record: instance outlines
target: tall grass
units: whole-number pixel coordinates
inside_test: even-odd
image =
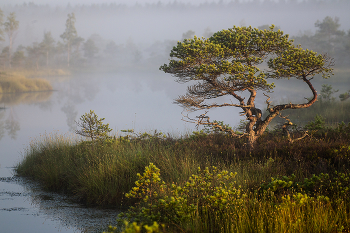
[[[69,192],[88,204],[95,204],[116,206],[120,206],[124,198],[124,193],[128,191],[133,185],[137,178],[136,174],[144,169],[150,162],[154,162],[165,171],[164,176],[167,180],[182,180],[187,178],[199,164],[195,159],[188,158],[182,155],[179,156],[179,151],[164,144],[160,141],[154,141],[130,142],[122,138],[112,143],[102,144],[97,146],[87,142],[79,142],[57,135],[48,135],[31,143],[22,162],[17,166],[16,170],[19,175],[30,177],[41,182],[44,188],[51,190]],[[192,154],[186,148],[187,154]]]
[[[315,200],[300,204],[294,200],[277,204],[269,200],[260,200],[252,198],[250,199],[245,199],[238,205],[232,206],[214,215],[211,209],[205,210],[200,215],[196,215],[191,218],[195,220],[191,223],[190,232],[214,232],[225,232],[234,233],[249,232],[253,233],[260,232],[293,232],[297,233],[302,232],[308,232],[312,233],[319,232],[347,232],[350,226],[349,209],[344,202],[337,203],[333,206],[329,203]]]
[[[163,221],[168,226],[167,231],[208,232],[346,232],[350,230],[350,190],[345,190],[345,194],[327,199],[322,196],[330,193],[328,188],[324,193],[319,191],[309,192],[279,188],[274,192],[262,189],[262,185],[271,182],[271,177],[295,176],[294,182],[301,182],[315,174],[334,174],[342,172],[348,176],[350,164],[350,125],[334,129],[327,128],[324,132],[314,133],[309,137],[291,144],[279,131],[266,132],[258,141],[253,151],[246,151],[243,141],[219,133],[207,134],[198,132],[191,135],[175,138],[170,136],[163,138],[156,134],[145,137],[122,137],[102,142],[81,141],[80,139],[57,135],[46,135],[32,142],[25,153],[25,157],[16,167],[17,174],[39,181],[45,189],[66,193],[89,205],[95,205],[124,208],[137,203],[140,208],[146,206],[134,198],[126,198],[125,194],[135,187],[135,182],[140,178],[137,174],[142,174],[147,166],[152,162],[161,172],[161,178],[169,188],[173,185],[184,188],[192,175],[198,174],[198,167],[202,168],[216,166],[218,170],[226,170],[237,174],[234,178],[234,188],[242,193],[222,208],[218,208],[214,205],[204,206],[194,198],[190,200],[196,205],[196,211],[188,213],[192,216],[178,223]],[[163,194],[170,198],[173,194],[168,191]],[[211,190],[217,189],[209,185]],[[172,214],[173,209],[168,209]]]

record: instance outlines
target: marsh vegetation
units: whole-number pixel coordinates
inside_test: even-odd
[[[15,169],[18,174],[35,180],[41,183],[44,189],[67,193],[87,204],[123,208],[134,207],[126,211],[124,216],[129,221],[136,221],[140,225],[152,225],[154,221],[165,225],[164,232],[211,232],[215,229],[221,232],[271,232],[275,231],[292,232],[346,232],[350,227],[349,211],[350,202],[349,177],[348,168],[350,164],[350,125],[339,124],[335,129],[322,126],[317,131],[313,130],[311,136],[291,144],[281,131],[276,130],[265,133],[258,141],[256,148],[250,152],[245,149],[244,142],[221,133],[199,131],[179,137],[174,137],[158,132],[134,135],[126,132],[128,135],[96,141],[84,141],[59,135],[47,135],[31,144],[24,159]]]
[[[12,11],[23,13],[18,16],[31,22],[18,40],[25,45],[12,52],[12,44],[3,48],[0,57],[4,68],[27,73],[24,77],[2,72],[0,78],[1,92],[23,92],[50,89],[50,84],[34,79],[32,74],[64,75],[78,72],[83,78],[76,78],[77,86],[61,84],[68,91],[59,95],[58,102],[65,102],[60,110],[66,114],[68,129],[83,137],[55,134],[46,134],[32,141],[25,150],[23,158],[15,167],[16,174],[38,182],[43,189],[68,195],[78,202],[90,206],[123,210],[114,226],[105,229],[110,232],[350,232],[350,138],[349,69],[349,31],[342,31],[339,18],[326,16],[315,21],[316,32],[306,31],[290,37],[278,29],[284,25],[253,25],[259,28],[244,27],[245,20],[235,18],[237,26],[229,30],[238,32],[232,36],[224,29],[214,37],[209,25],[215,30],[232,26],[232,18],[228,19],[229,25],[223,25],[223,17],[238,11],[253,12],[257,24],[261,22],[258,12],[286,14],[292,9],[314,10],[315,3],[320,11],[329,13],[328,9],[347,15],[348,2],[340,1],[336,4],[330,1],[321,2],[317,1],[286,1],[284,7],[271,1],[223,2],[193,6],[175,2],[167,5],[155,4],[128,6],[115,4],[65,7],[38,6],[32,3],[5,7],[4,13],[13,17]],[[184,82],[191,78],[200,83],[187,89],[190,95],[178,97],[177,101],[187,107],[207,110],[218,105],[203,104],[204,96],[208,99],[238,92],[249,91],[248,95],[238,96],[239,104],[224,100],[223,104],[241,108],[250,124],[243,120],[240,125],[229,125],[219,119],[210,122],[205,113],[196,118],[198,128],[194,131],[173,134],[159,131],[138,132],[133,128],[111,133],[111,128],[91,110],[75,122],[78,111],[75,107],[86,99],[93,100],[98,90],[98,84],[104,83],[103,96],[94,104],[100,111],[104,108],[119,121],[134,117],[141,112],[142,123],[149,122],[148,117],[158,121],[155,126],[170,125],[173,118],[160,111],[162,103],[156,101],[179,93],[179,89],[160,81],[154,71],[168,59],[170,49],[173,59],[162,70],[174,74]],[[151,15],[157,17],[182,15],[185,10],[191,16],[176,24],[194,28],[176,28],[162,21],[167,28],[156,27],[155,22],[142,21],[158,29],[158,33],[146,27],[135,31],[137,36],[126,38],[128,30],[118,23],[129,19],[131,28],[136,15]],[[267,92],[275,86],[265,80],[269,76],[276,79],[293,77],[306,82],[312,91],[288,84],[275,92],[277,98],[272,102],[267,98],[254,102],[257,89]],[[41,33],[39,37],[33,35],[34,31],[60,24],[57,31]],[[267,65],[275,71],[260,72],[260,61],[272,58]],[[119,79],[113,76],[114,82],[100,77],[103,72],[118,73]],[[267,121],[261,104],[266,104],[270,115],[277,122]],[[334,64],[334,75],[331,81],[320,79],[316,74],[330,75]],[[258,133],[251,145],[242,136]],[[282,101],[287,90],[293,90],[291,101]],[[203,31],[206,38],[194,37],[195,32],[189,29]],[[143,82],[151,75],[147,92],[142,90]],[[196,12],[200,12],[200,26],[193,24]],[[117,30],[106,23],[115,18]],[[282,46],[276,48],[276,38],[282,38]],[[300,47],[307,48],[329,56],[322,56]],[[93,71],[98,74],[92,79],[87,78]],[[15,115],[11,109],[11,122],[15,122]],[[127,75],[131,70],[138,71],[137,75]],[[131,89],[124,86],[129,82],[134,84]],[[90,26],[86,31],[80,21]],[[63,118],[55,113],[48,117]],[[291,104],[302,99],[304,104]],[[10,101],[0,94],[1,101]],[[237,122],[238,115],[229,119]],[[102,28],[108,28],[108,32],[98,31]],[[47,14],[53,17],[46,23]],[[220,24],[211,23],[219,18]],[[160,90],[163,94],[151,95]],[[283,126],[289,127],[289,131],[283,130]],[[215,17],[214,8],[220,17]],[[228,118],[226,113],[219,117]],[[237,40],[230,44],[232,37]],[[114,91],[122,94],[111,95]],[[268,122],[259,128],[263,121]]]

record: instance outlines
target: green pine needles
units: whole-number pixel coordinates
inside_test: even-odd
[[[229,134],[234,137],[245,138],[249,149],[253,149],[258,138],[262,136],[273,119],[279,116],[281,112],[287,109],[295,109],[308,108],[316,102],[318,95],[311,81],[318,74],[325,78],[330,77],[333,73],[334,62],[332,58],[295,45],[288,35],[279,30],[274,30],[274,24],[266,31],[250,27],[235,27],[217,32],[209,38],[200,38],[186,39],[174,46],[170,53],[169,63],[162,65],[159,69],[176,77],[179,83],[194,83],[189,86],[186,94],[178,97],[174,102],[184,108],[184,120],[199,125],[208,126],[212,128]],[[273,105],[267,93],[276,86],[272,81],[285,78],[302,80],[309,88],[313,96],[308,102],[292,103]],[[216,121],[211,120],[207,113],[212,109],[223,107],[236,107],[241,109],[241,116],[245,116],[247,123],[243,134],[222,126]],[[268,113],[263,118],[262,109],[257,108],[255,102],[266,97],[266,108]],[[205,112],[194,118],[189,116],[195,111]],[[260,97],[256,94],[261,91],[265,93],[265,97]],[[230,99],[223,101],[223,95]]]
[[[92,142],[93,141],[98,140],[96,139],[103,140],[108,139],[109,137],[108,133],[112,131],[113,130],[109,128],[109,124],[103,124],[103,120],[106,118],[102,118],[98,119],[98,117],[94,112],[93,110],[90,110],[90,112],[85,114],[80,117],[80,121],[76,122],[77,126],[81,127],[80,128],[79,130],[76,130],[76,133],[82,136],[90,138]]]

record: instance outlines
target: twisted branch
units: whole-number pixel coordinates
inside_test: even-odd
[[[300,140],[306,137],[306,136],[310,136],[308,135],[308,131],[304,131],[304,132],[303,136],[302,136],[298,138],[292,139],[290,133],[288,129],[288,127],[293,125],[293,124],[289,118],[286,117],[288,116],[283,116],[280,114],[279,113],[279,117],[284,119],[287,121],[283,124],[282,129],[283,131],[287,137],[289,142],[292,143],[296,141]]]
[[[216,122],[212,122],[210,121],[210,117],[206,115],[208,111],[205,112],[205,113],[195,117],[198,119],[195,119],[191,118],[187,115],[189,114],[185,115],[182,112],[183,117],[182,120],[186,122],[193,123],[195,123],[197,128],[201,125],[208,125],[215,129],[217,129],[223,132],[229,133],[231,136],[235,137],[240,138],[247,135],[246,133],[241,134],[237,134],[236,132],[229,128],[225,126],[223,126]]]

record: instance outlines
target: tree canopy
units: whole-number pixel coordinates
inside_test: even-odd
[[[320,35],[332,36],[339,35],[343,35],[344,33],[343,31],[339,30],[340,26],[339,19],[340,18],[336,17],[334,19],[328,16],[324,18],[322,22],[318,20],[316,21],[315,26],[316,27],[318,28],[317,33]]]
[[[306,32],[294,38],[297,43],[302,44],[304,48],[306,48],[314,50],[332,57],[336,62],[338,66],[343,66],[347,67],[350,59],[350,31],[345,32],[345,31],[341,29],[339,19],[338,17],[334,17],[326,16],[322,21],[318,20],[315,22],[316,32],[314,33]]]
[[[84,54],[85,57],[91,60],[92,59],[93,59],[98,52],[99,50],[94,41],[92,38],[89,38],[84,44],[83,46]]]
[[[51,32],[44,32],[44,37],[41,43],[40,42],[40,46],[42,50],[46,57],[46,67],[50,66],[49,65],[49,54],[53,49],[54,51],[55,41],[52,36]]]
[[[4,15],[2,10],[0,8],[0,41],[4,41],[4,36],[3,38],[4,34],[4,33],[2,29],[3,23],[3,19]]]
[[[15,12],[13,12],[7,17],[7,21],[4,24],[5,29],[4,30],[7,35],[8,35],[9,41],[9,65],[11,69],[12,53],[13,42],[17,34],[17,31],[19,27],[19,21],[16,20],[16,16]]]
[[[74,39],[78,37],[76,28],[75,27],[76,18],[74,13],[72,13],[67,15],[66,26],[66,28],[64,32],[60,37],[63,39],[66,44],[67,48],[67,64],[69,68],[70,62],[71,46],[74,40]]]
[[[228,132],[233,136],[242,137],[247,137],[247,146],[252,149],[257,138],[263,134],[269,123],[285,109],[294,109],[310,107],[317,99],[317,93],[310,81],[316,74],[321,74],[326,78],[332,74],[333,61],[325,55],[320,55],[315,52],[303,49],[299,46],[295,46],[289,36],[280,30],[274,30],[274,24],[267,30],[262,30],[250,27],[235,27],[225,30],[219,31],[208,39],[195,37],[178,42],[171,51],[169,64],[165,64],[159,69],[178,78],[177,82],[184,83],[191,81],[197,82],[189,87],[186,94],[178,97],[175,101],[189,111],[207,110],[206,112],[195,119],[186,116],[189,121],[202,125],[209,125],[217,129]],[[274,83],[269,83],[267,79],[280,79],[283,78],[295,78],[303,81],[308,85],[314,97],[305,103],[272,105],[267,94],[266,99],[268,115],[263,119],[261,109],[256,108],[255,103],[257,91],[268,92],[275,87]],[[246,131],[243,135],[239,134],[215,121],[211,121],[206,114],[209,109],[228,106],[241,108],[247,120]],[[223,96],[231,97],[231,102],[219,103],[213,102]],[[249,98],[244,98],[245,93],[249,93]]]

